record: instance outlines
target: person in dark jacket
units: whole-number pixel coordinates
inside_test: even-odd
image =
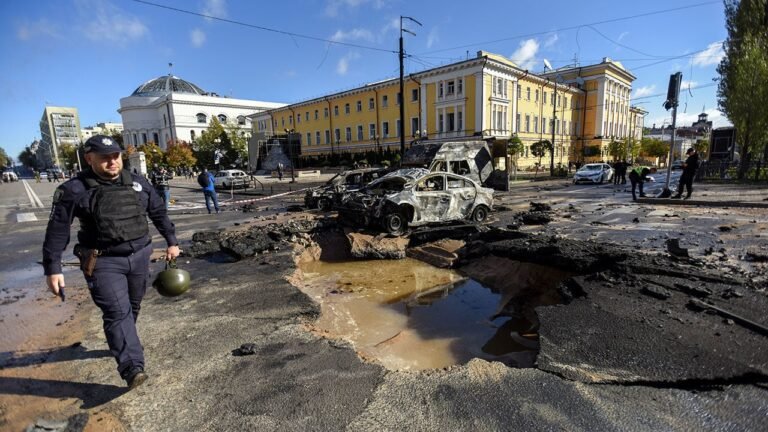
[[[639,190],[640,197],[644,197],[646,196],[643,190],[644,182],[648,181],[652,182],[656,180],[648,175],[657,172],[656,168],[652,168],[639,166],[630,171],[629,175],[629,179],[631,183],[633,200],[637,200],[636,191],[636,186]]]
[[[165,168],[156,168],[152,173],[151,177],[151,181],[158,194],[162,197],[165,203],[166,210],[168,208],[170,200],[170,184],[169,182],[171,177],[168,172]]]
[[[212,174],[204,167],[197,180],[203,191],[207,210],[210,215],[212,213],[211,202],[212,201],[216,213],[220,213],[220,210],[217,198],[217,193],[215,189],[214,178]]]
[[[163,201],[144,178],[124,170],[119,145],[108,136],[96,135],[84,143],[85,159],[90,168],[56,188],[43,246],[43,264],[48,288],[63,301],[65,284],[61,263],[62,255],[70,240],[70,227],[74,218],[79,219],[80,225],[74,252],[78,256],[93,301],[102,311],[103,326],[109,348],[117,363],[118,372],[132,390],[148,378],[144,370],[144,352],[137,332],[136,323],[149,277],[149,261],[152,250],[151,239],[147,221],[148,216],[167,243],[165,258],[170,261],[179,255],[174,225],[168,218]]]
[[[699,158],[698,154],[694,148],[689,148],[686,153],[687,157],[686,161],[683,164],[683,171],[679,179],[678,192],[673,198],[678,199],[682,197],[684,187],[687,188],[687,194],[685,199],[689,199],[692,194],[692,184],[697,170],[699,166]]]

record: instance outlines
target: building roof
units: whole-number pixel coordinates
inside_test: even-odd
[[[181,93],[201,95],[209,94],[196,85],[180,78],[169,74],[169,75],[159,77],[148,81],[139,86],[132,94],[132,96],[153,96],[162,95],[170,93]]]

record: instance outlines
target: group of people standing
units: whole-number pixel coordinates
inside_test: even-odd
[[[677,194],[671,197],[673,199],[690,199],[693,190],[692,185],[696,172],[699,167],[699,156],[694,148],[689,148],[686,152],[686,159],[682,165],[682,172],[680,176],[677,190]],[[643,190],[644,183],[656,181],[649,175],[657,173],[657,169],[654,167],[637,166],[630,171],[628,176],[631,184],[633,200],[637,200],[636,189],[638,189],[640,198],[646,196]],[[614,184],[626,184],[626,176],[628,167],[632,165],[622,161],[614,163]],[[682,196],[684,191],[687,192],[685,197]]]

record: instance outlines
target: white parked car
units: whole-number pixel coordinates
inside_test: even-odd
[[[2,181],[5,182],[14,182],[18,181],[18,177],[16,173],[12,171],[9,170],[2,173]]]
[[[607,181],[611,181],[615,172],[608,163],[590,163],[582,166],[575,174],[573,179],[573,183],[588,182],[595,184],[601,184]]]
[[[250,182],[250,178],[244,171],[231,169],[229,170],[224,170],[217,172],[214,176],[214,187],[227,189],[234,188],[246,188]]]

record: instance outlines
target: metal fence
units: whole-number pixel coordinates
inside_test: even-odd
[[[737,180],[740,167],[740,163],[728,161],[715,161],[703,161],[697,171],[696,180]],[[750,162],[745,176],[743,180],[757,182],[768,182],[768,163],[759,160]]]

